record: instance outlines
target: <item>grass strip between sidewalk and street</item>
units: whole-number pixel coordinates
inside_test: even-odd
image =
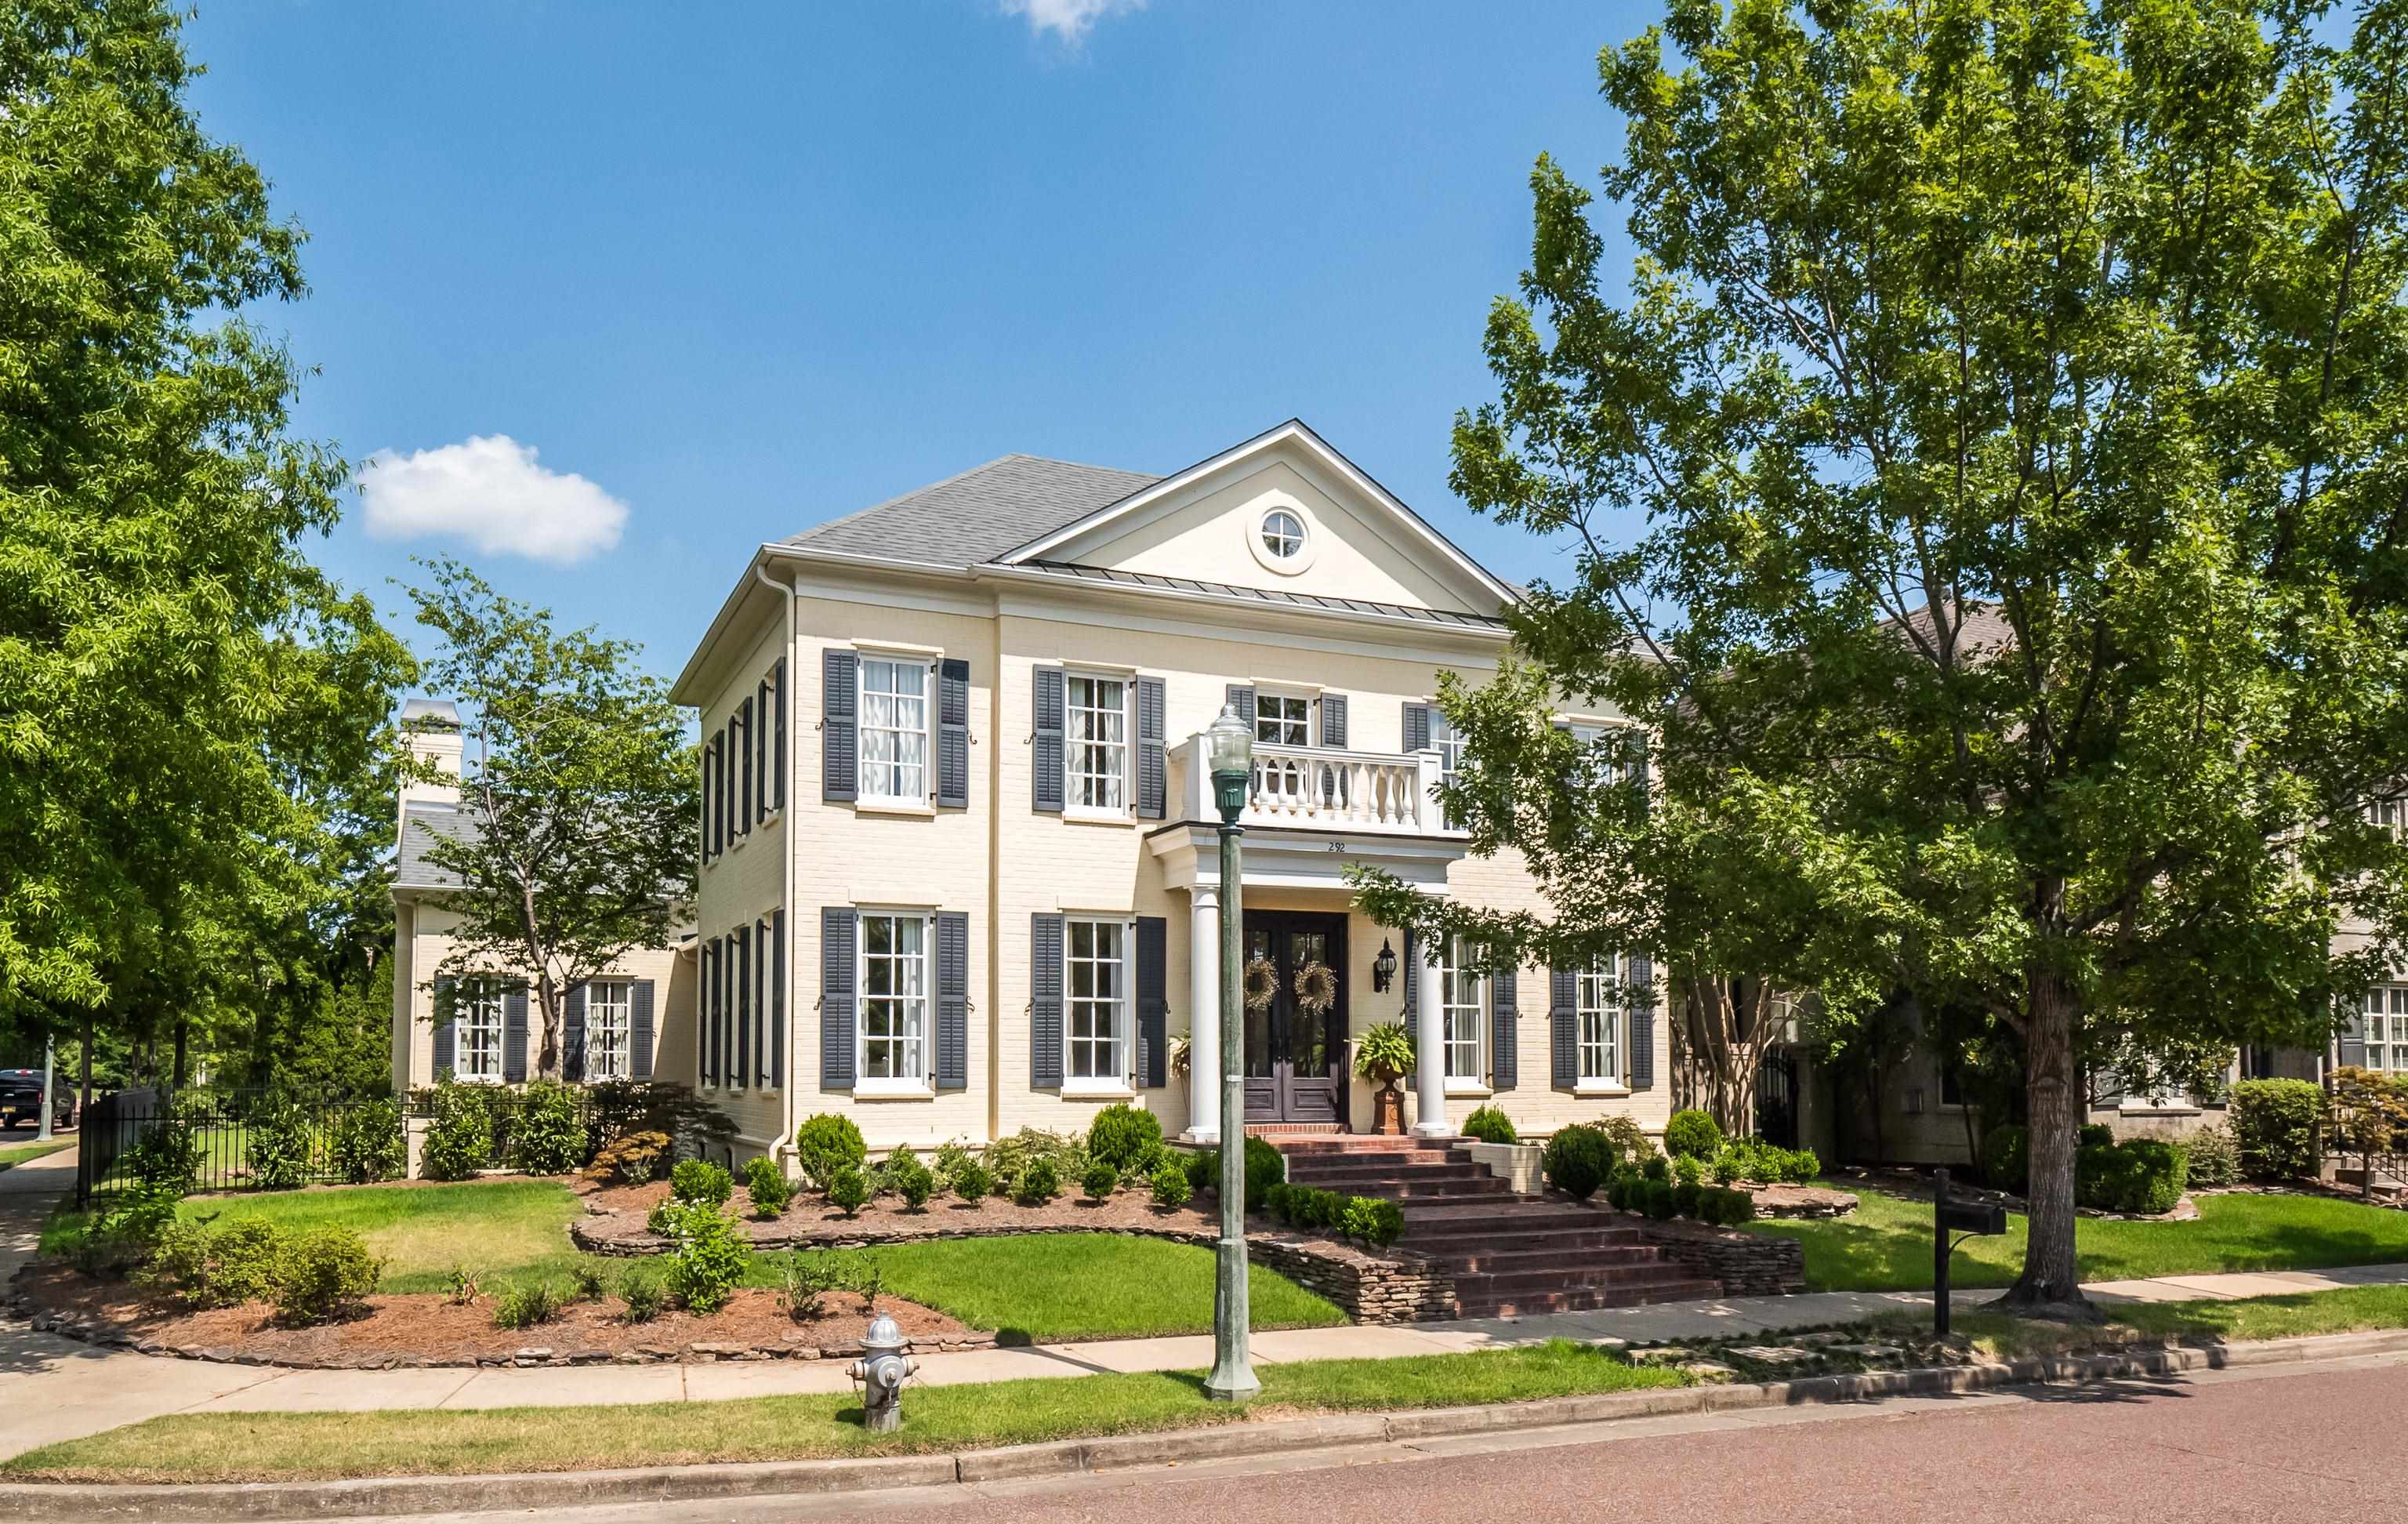
[[[66,1149],[74,1145],[74,1139],[70,1137],[46,1143],[35,1142],[0,1146],[0,1172]]]
[[[1397,1358],[1303,1361],[1258,1366],[1262,1396],[1242,1409],[1204,1400],[1201,1372],[1107,1374],[909,1388],[904,1430],[882,1436],[864,1431],[855,1396],[800,1396],[616,1406],[174,1415],[40,1448],[0,1463],[11,1479],[126,1483],[280,1480],[551,1471],[916,1454],[1221,1425],[1263,1418],[1503,1402],[1689,1385],[1680,1371],[1635,1367],[1610,1351],[1564,1340],[1523,1348]]]
[[[1954,1331],[1971,1338],[1977,1349],[2000,1360],[2048,1357],[2130,1343],[2242,1343],[2408,1328],[2408,1286],[2376,1286],[2233,1300],[2106,1304],[2104,1324],[2085,1326],[2027,1319],[2001,1314],[1959,1311],[1951,1320]],[[1931,1316],[1885,1320],[1909,1321],[1928,1329]]]

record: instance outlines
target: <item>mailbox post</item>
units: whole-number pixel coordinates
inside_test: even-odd
[[[1950,1235],[1953,1230],[1966,1236],[1996,1236],[2006,1232],[2005,1207],[1996,1201],[1951,1201],[1949,1172],[1943,1167],[1934,1173],[1935,1211],[1935,1334],[1946,1339],[1951,1328],[1950,1262],[1955,1245],[1962,1243],[1962,1236],[1952,1244]]]

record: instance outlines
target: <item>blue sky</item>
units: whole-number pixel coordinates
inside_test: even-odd
[[[208,131],[243,145],[274,181],[277,208],[309,229],[308,300],[253,314],[312,367],[296,423],[355,458],[389,452],[378,537],[362,504],[315,555],[393,610],[410,554],[461,553],[505,591],[645,643],[650,666],[673,675],[753,546],[1011,451],[1167,472],[1296,414],[1505,576],[1546,575],[1559,553],[1469,514],[1445,489],[1450,418],[1492,393],[1477,345],[1486,307],[1526,263],[1528,166],[1542,148],[1585,175],[1618,151],[1619,123],[1596,95],[1595,52],[1639,31],[1656,12],[1633,6],[1254,5],[1160,0],[1081,20],[1099,0],[899,0],[888,5],[698,7],[539,0],[364,6],[342,0],[205,0],[186,40],[208,72],[192,95]]]

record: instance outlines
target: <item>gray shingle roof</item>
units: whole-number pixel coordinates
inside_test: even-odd
[[[1305,608],[1381,615],[1428,624],[1484,629],[1503,628],[1502,618],[1369,600],[1259,588],[1071,563],[1032,561],[1022,564],[1025,568],[1083,581],[1238,598]]]
[[[414,799],[404,807],[394,881],[396,887],[451,888],[459,886],[461,880],[428,860],[428,848],[437,835],[452,840],[474,839],[480,829],[473,816],[455,806]]]
[[[1014,453],[793,536],[785,543],[822,551],[897,558],[961,568],[988,563],[1023,544],[1155,483],[1159,477]]]

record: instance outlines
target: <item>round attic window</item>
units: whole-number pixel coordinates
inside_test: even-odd
[[[1262,511],[1250,545],[1256,560],[1269,570],[1287,576],[1303,571],[1312,562],[1309,523],[1302,511],[1293,507],[1274,506]]]

